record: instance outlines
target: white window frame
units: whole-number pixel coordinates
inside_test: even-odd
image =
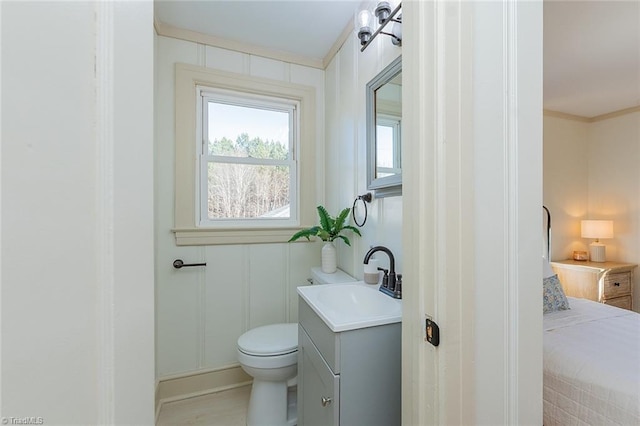
[[[197,106],[197,126],[198,134],[196,142],[199,153],[198,158],[200,172],[198,178],[198,195],[196,199],[197,223],[199,227],[210,228],[272,228],[298,226],[300,222],[298,215],[299,182],[297,154],[299,150],[299,115],[300,103],[295,100],[262,96],[246,93],[232,92],[205,86],[196,86],[198,99]],[[214,163],[276,166],[280,165],[289,167],[289,218],[265,217],[249,219],[208,219],[208,165],[210,161]],[[252,108],[283,112],[287,112],[289,119],[289,160],[284,160],[258,159],[258,158],[209,155],[208,132],[208,105],[209,101]]]
[[[296,231],[314,225],[316,221],[316,119],[316,91],[314,87],[216,70],[185,64],[176,64],[175,95],[175,148],[175,221],[173,230],[177,245],[200,245],[266,243],[286,242]],[[257,221],[221,224],[209,226],[200,220],[202,213],[199,200],[202,196],[200,179],[202,167],[202,126],[198,126],[202,105],[199,92],[203,87],[219,93],[241,93],[254,98],[272,98],[285,100],[297,105],[299,125],[294,126],[298,136],[294,152],[297,163],[295,173],[297,190],[294,202],[298,219],[286,224],[267,220],[261,225]]]

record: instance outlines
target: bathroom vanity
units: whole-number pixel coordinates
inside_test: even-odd
[[[394,300],[363,283],[355,284],[340,284],[299,288],[298,421],[298,426],[325,425],[359,426],[364,425],[392,426],[401,424],[401,301]]]

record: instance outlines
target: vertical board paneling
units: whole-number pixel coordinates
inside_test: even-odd
[[[285,263],[283,244],[263,244],[249,246],[249,260],[248,258],[250,303],[249,308],[249,328],[275,323],[285,322],[285,284],[286,271],[282,268]]]
[[[401,51],[385,39],[361,54],[353,38],[349,38],[325,71],[219,48],[158,36],[157,41],[156,68],[157,83],[156,110],[156,188],[157,330],[158,340],[157,373],[159,377],[198,369],[219,367],[235,361],[235,346],[237,337],[248,328],[269,323],[297,320],[297,286],[306,283],[310,267],[319,265],[321,244],[264,245],[207,247],[204,251],[186,247],[176,247],[172,232],[174,185],[173,179],[174,145],[174,68],[176,62],[204,65],[211,68],[316,86],[317,160],[318,179],[316,201],[326,205],[334,215],[340,209],[351,205],[356,194],[366,192],[366,139],[364,107],[366,83]],[[362,241],[353,238],[353,249],[338,241],[339,267],[362,278],[361,260],[371,244],[381,244],[391,247],[401,265],[401,197],[393,200],[375,200],[369,207],[369,217]],[[177,274],[165,265],[175,258],[197,260],[204,256],[209,264],[206,270]],[[212,267],[221,259],[225,259],[223,265]],[[221,288],[221,279],[228,282]]]
[[[316,88],[316,109],[315,113],[316,123],[316,160],[317,164],[316,171],[316,204],[324,203],[324,192],[325,184],[324,180],[325,136],[326,132],[324,124],[325,120],[325,71],[313,68],[306,67],[294,64],[290,64],[290,82],[297,84],[310,85]],[[305,144],[305,141],[300,142]]]
[[[346,207],[350,207],[357,193],[363,193],[365,189],[356,186],[358,172],[356,150],[359,143],[356,137],[357,112],[360,107],[364,108],[364,102],[359,102],[365,92],[364,88],[357,85],[357,65],[358,57],[353,54],[356,42],[354,36],[346,40],[341,52],[338,70],[340,80],[338,84],[340,92],[338,105],[337,126],[338,135],[334,142],[334,153],[337,157],[335,163],[338,167],[338,180],[337,187],[332,187],[331,191],[336,195],[332,198],[331,213],[336,214]],[[354,261],[354,250],[347,246],[342,241],[336,241],[340,263],[344,269],[351,269]]]
[[[196,63],[198,56],[197,44],[164,37],[156,37],[157,54],[155,60],[156,86],[155,101],[155,145],[154,149],[155,173],[155,231],[156,321],[156,376],[193,370],[200,362],[202,343],[198,335],[200,306],[199,299],[200,284],[204,271],[198,268],[177,270],[172,267],[173,260],[180,258],[187,262],[191,262],[202,259],[200,247],[176,247],[173,234],[169,230],[173,227],[174,217],[173,193],[174,189],[173,169],[174,165],[174,79],[176,62]]]
[[[326,141],[324,149],[326,176],[325,182],[326,194],[324,194],[324,202],[327,207],[337,204],[336,199],[336,190],[339,186],[340,170],[336,163],[337,159],[336,146],[335,141],[339,139],[339,127],[337,123],[340,112],[339,99],[340,88],[339,73],[339,66],[342,53],[338,52],[334,59],[328,66],[325,72],[325,99]],[[331,167],[328,165],[336,165]]]
[[[183,268],[179,270],[173,268],[172,263],[175,258],[180,258],[187,262],[193,262],[200,261],[199,247],[181,248],[179,254],[167,248],[163,250],[156,249],[156,351],[156,361],[159,374],[188,371],[200,363],[201,343],[198,332],[199,328],[200,302],[199,304],[200,284],[204,271],[198,268]]]
[[[267,78],[276,80],[289,81],[289,64],[276,60],[255,56],[250,56],[250,75],[257,77]]]
[[[237,362],[236,351],[237,338],[249,328],[271,323],[297,320],[297,305],[296,286],[306,282],[310,267],[318,265],[320,244],[227,245],[203,247],[177,247],[171,230],[174,226],[174,172],[175,150],[174,108],[175,62],[199,65],[231,72],[288,81],[316,87],[317,152],[316,167],[319,176],[324,177],[324,71],[190,42],[158,36],[156,40],[155,171],[156,305],[157,364],[155,373],[158,378],[201,370],[224,367]],[[185,268],[176,271],[170,264],[179,257],[186,262],[207,261],[207,268]],[[318,188],[324,188],[324,183],[319,181]],[[321,190],[316,198],[323,200]]]
[[[326,106],[325,127],[327,132],[325,153],[326,195],[326,204],[332,213],[343,207],[351,207],[355,196],[367,192],[366,171],[366,85],[372,78],[401,53],[400,49],[392,45],[386,37],[380,37],[380,41],[376,41],[365,52],[361,52],[355,38],[348,39],[325,70],[325,100]],[[338,245],[338,266],[355,277],[362,279],[363,273],[362,260],[371,245],[383,245],[389,247],[394,253],[399,266],[402,262],[402,196],[383,199],[375,199],[368,207],[368,221],[361,230],[363,238],[353,237],[351,249],[339,241]],[[388,262],[385,256],[379,256],[383,264]]]
[[[244,273],[247,263],[243,255],[243,246],[212,246],[206,247],[206,254],[207,270],[204,293],[205,297],[204,325],[203,334],[200,338],[204,341],[205,356],[202,368],[212,368],[235,363],[237,358],[235,349],[237,339],[246,329],[244,297],[245,293],[243,280],[246,275]]]
[[[297,322],[298,318],[298,305],[297,286],[308,285],[307,278],[310,278],[310,269],[315,266],[319,266],[321,257],[320,252],[322,245],[319,241],[312,243],[293,243],[288,246],[289,259],[288,280],[289,284],[288,301],[288,322]]]
[[[311,85],[317,87],[324,87],[324,71],[317,69],[294,64],[289,64],[290,72],[290,82],[296,84]],[[324,91],[316,93],[316,97],[324,98]]]
[[[244,62],[247,55],[242,53],[233,51],[210,46],[206,46],[206,51],[205,66],[208,68],[212,68],[229,72],[242,73],[244,72]]]

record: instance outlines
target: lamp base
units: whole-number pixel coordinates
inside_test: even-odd
[[[595,262],[606,262],[605,249],[605,245],[601,243],[597,242],[593,242],[589,245],[590,253],[590,261]]]

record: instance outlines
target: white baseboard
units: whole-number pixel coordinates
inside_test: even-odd
[[[156,413],[156,422],[162,405],[166,403],[222,391],[250,384],[253,379],[243,371],[239,364],[234,365],[228,366],[211,370],[192,372],[163,378],[159,379],[156,385],[155,399]]]

